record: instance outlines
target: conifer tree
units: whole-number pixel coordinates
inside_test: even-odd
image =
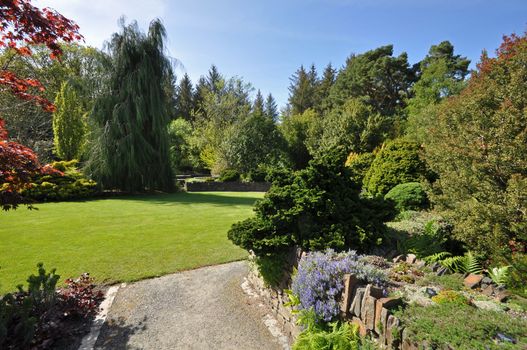
[[[58,157],[64,160],[70,160],[80,158],[85,139],[86,125],[83,111],[81,106],[81,102],[74,88],[68,82],[62,83],[61,88],[55,99],[55,110],[52,121],[53,127],[55,153]]]
[[[254,115],[263,116],[264,114],[264,100],[263,95],[262,95],[260,90],[258,90],[252,107],[252,114]]]
[[[269,94],[266,99],[264,108],[264,112],[265,116],[272,120],[276,122],[276,121],[278,117],[278,111],[276,102],[272,94]]]
[[[331,88],[335,82],[336,74],[336,70],[333,68],[331,63],[329,63],[324,70],[322,77],[318,83],[317,90],[317,104],[314,108],[321,114],[329,108],[329,102],[328,100],[330,93]]]
[[[182,78],[177,88],[176,109],[176,114],[178,118],[182,118],[188,121],[192,121],[192,114],[194,107],[194,89],[190,78],[186,72]]]
[[[289,89],[290,94],[289,99],[289,103],[291,106],[291,110],[292,114],[301,114],[306,110],[313,107],[315,103],[316,87],[317,78],[316,71],[313,65],[308,73],[302,65],[290,79],[291,83]]]
[[[164,82],[170,69],[169,59],[165,56],[164,41],[166,36],[165,29],[159,20],[155,20],[150,23],[148,34],[141,32],[136,22],[126,25],[121,21],[121,32],[114,34],[107,47],[111,62],[107,91],[96,101],[93,112],[93,119],[98,127],[96,131],[97,137],[92,144],[91,157],[87,169],[103,187],[128,191],[161,190],[172,190],[173,182],[169,158],[168,130],[169,117],[166,107],[166,95],[164,89]]]

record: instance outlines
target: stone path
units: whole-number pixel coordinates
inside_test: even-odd
[[[249,350],[254,349],[277,350],[282,348],[277,338],[273,337],[263,322],[268,311],[261,306],[258,299],[252,298],[243,292],[241,285],[248,271],[247,262],[236,262],[227,264],[202,268],[130,284],[120,288],[109,311],[107,321],[102,328],[94,349],[212,349],[216,350],[239,349]]]

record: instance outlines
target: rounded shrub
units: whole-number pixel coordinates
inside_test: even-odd
[[[401,139],[396,139],[386,144],[377,154],[365,176],[364,181],[364,187],[369,194],[376,197],[385,195],[391,189],[397,185],[406,183],[420,181],[431,177],[427,169],[424,161],[421,159],[419,154],[421,150],[420,146],[414,142]]]
[[[222,182],[232,182],[239,181],[240,177],[240,173],[236,170],[232,169],[225,169],[220,175],[219,180]]]
[[[390,201],[394,202],[395,207],[399,213],[400,212],[410,210],[418,210],[426,208],[428,204],[428,199],[426,193],[423,188],[421,184],[417,182],[408,182],[410,183],[399,184],[392,188],[384,197],[384,199]]]

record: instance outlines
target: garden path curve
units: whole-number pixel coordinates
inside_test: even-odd
[[[206,267],[133,283],[120,288],[109,311],[107,320],[102,328],[94,349],[238,349],[249,350],[254,349],[277,350],[283,348],[277,338],[273,337],[262,320],[268,311],[259,304],[258,299],[252,298],[242,290],[241,285],[248,271],[247,262],[235,262],[227,264]]]

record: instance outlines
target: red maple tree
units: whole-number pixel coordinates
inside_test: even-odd
[[[32,5],[30,0],[0,0],[0,49],[12,49],[21,55],[32,55],[31,45],[45,45],[50,51],[50,58],[55,59],[59,58],[62,52],[59,42],[70,42],[83,39],[78,30],[78,25],[54,10],[48,8],[40,9]],[[4,210],[15,209],[20,203],[27,203],[20,194],[20,190],[28,187],[32,175],[54,171],[49,167],[41,167],[37,157],[31,149],[15,142],[8,141],[8,134],[3,120],[0,116],[0,205]],[[47,111],[53,111],[54,107],[52,103],[38,94],[44,90],[43,85],[37,80],[30,77],[19,77],[6,66],[0,68],[0,88],[9,90],[16,96],[21,99],[35,102]]]

